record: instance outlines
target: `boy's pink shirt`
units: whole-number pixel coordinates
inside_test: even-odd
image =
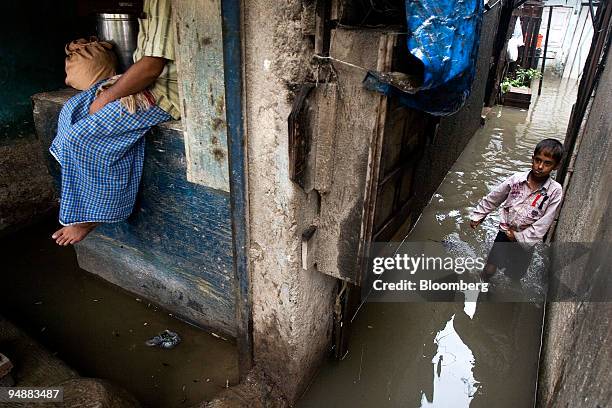
[[[550,177],[538,190],[531,191],[527,182],[529,171],[514,174],[498,186],[479,202],[469,218],[474,221],[480,221],[504,202],[500,216],[500,229],[505,230],[511,229],[515,230],[514,236],[518,242],[542,242],[543,238],[553,221],[562,199],[562,186]],[[546,196],[548,196],[541,209],[539,208]]]

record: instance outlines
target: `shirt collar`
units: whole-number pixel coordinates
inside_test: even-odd
[[[549,176],[546,180],[542,185],[539,190],[548,191],[549,188],[551,183],[551,179],[550,174]],[[523,182],[527,183],[529,174],[530,174],[531,170],[521,173],[521,182]]]

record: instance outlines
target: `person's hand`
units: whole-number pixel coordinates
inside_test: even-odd
[[[471,220],[470,221],[470,226],[473,230],[474,229],[483,221],[481,220],[477,221]]]
[[[110,102],[105,96],[105,92],[103,92],[97,96],[94,100],[90,106],[89,111],[90,115],[95,113],[100,110]]]
[[[510,229],[510,230],[505,231],[506,234],[508,238],[512,241],[516,241],[515,234],[514,236],[514,231]]]

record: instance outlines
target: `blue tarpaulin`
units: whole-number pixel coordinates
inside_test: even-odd
[[[452,114],[460,109],[468,98],[475,74],[483,12],[483,0],[405,0],[408,33],[407,40],[408,51],[423,64],[423,75],[422,82],[409,90],[399,88],[389,81],[385,81],[380,73],[370,71],[364,81],[366,88],[381,92],[386,95],[398,97],[403,105],[440,116]]]

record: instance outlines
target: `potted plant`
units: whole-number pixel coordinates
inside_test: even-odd
[[[534,69],[524,69],[520,68],[510,77],[505,77],[501,84],[502,104],[507,106],[511,106],[528,109],[531,101],[531,90],[530,88],[532,80],[541,77],[541,73]]]

